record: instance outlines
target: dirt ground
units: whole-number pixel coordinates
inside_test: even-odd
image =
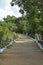
[[[0,65],[43,65],[43,51],[42,51],[39,49],[34,41],[26,36],[21,35],[21,39],[15,41],[15,43],[13,43],[13,45],[7,49],[5,50],[3,54],[0,54]]]

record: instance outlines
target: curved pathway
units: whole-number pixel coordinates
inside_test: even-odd
[[[0,65],[43,65],[43,53],[37,46],[33,40],[28,37],[24,35],[20,35],[20,39],[16,40],[14,44],[13,42],[13,45],[7,49],[5,50],[3,54],[0,54]]]

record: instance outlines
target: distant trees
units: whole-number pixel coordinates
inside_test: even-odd
[[[9,30],[13,32],[14,31],[16,31],[17,27],[15,23],[16,17],[12,16],[9,16],[8,14],[7,18],[3,18],[6,24],[6,26],[7,26]]]
[[[4,21],[8,23],[9,22],[13,22],[14,23],[16,19],[16,17],[15,16],[11,16],[9,15],[5,18],[3,18]]]

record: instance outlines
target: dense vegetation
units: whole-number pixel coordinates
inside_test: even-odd
[[[22,15],[22,18],[24,14],[26,11],[26,15],[25,19],[28,20],[28,24],[27,22],[28,26],[27,24],[28,30],[27,29],[28,33],[29,33],[33,36],[36,32],[40,32],[42,35],[43,37],[43,1],[41,0],[12,0],[11,5],[11,6],[15,6],[13,5],[15,4],[19,6],[20,7],[20,11]],[[25,21],[24,24],[25,26]],[[16,3],[14,3],[14,2],[15,2]]]
[[[17,34],[15,33],[17,28],[16,24],[14,22],[16,18],[14,16],[10,17],[12,16],[7,16],[7,18],[3,18],[4,21],[0,21],[0,48],[1,48],[9,44],[9,42],[17,38]]]
[[[22,15],[22,17],[17,18],[13,16],[7,16],[7,18],[3,18],[3,21],[0,21],[0,47],[4,46],[3,44],[5,43],[6,46],[10,38],[10,40],[14,40],[17,37],[16,33],[24,33],[25,34],[28,33],[28,35],[32,36],[33,38],[36,32],[38,32],[39,33],[40,32],[42,34],[42,37],[43,37],[43,5],[42,2],[39,1],[39,0],[12,0],[11,5],[14,6],[14,2],[15,2],[16,6],[18,4],[19,7],[20,7],[20,11]],[[24,15],[26,13],[26,15]],[[13,2],[13,1],[15,1]],[[3,43],[3,42],[5,42]],[[1,45],[2,44],[2,45]]]
[[[12,16],[7,16],[7,18],[3,18],[4,21],[0,21],[0,46],[1,48],[6,45],[7,45],[10,40],[15,40],[13,39],[17,38],[17,34],[15,33],[24,33],[24,34],[28,33],[28,35],[32,36],[33,38],[36,31],[38,32],[42,32],[43,34],[43,23],[38,20],[33,22],[34,21],[29,22],[27,18],[27,14],[26,16],[18,18],[17,18],[13,16],[11,17]]]

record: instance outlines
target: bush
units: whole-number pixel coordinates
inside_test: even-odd
[[[18,38],[18,35],[15,33],[14,32],[13,40]]]
[[[2,38],[4,33],[3,32],[3,28],[4,27],[0,26],[0,42],[1,44]]]
[[[8,45],[8,42],[9,30],[7,27],[0,26],[0,48],[2,48],[7,45]]]
[[[8,41],[4,41],[1,45],[0,43],[0,48],[2,48],[8,45],[10,43]]]

